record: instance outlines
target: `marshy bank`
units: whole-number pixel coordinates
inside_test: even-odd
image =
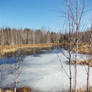
[[[59,48],[60,47],[61,48],[62,47],[66,49],[66,51],[69,47],[69,43],[63,42],[61,43],[48,43],[34,44],[30,44],[16,45],[4,45],[0,46],[0,58],[6,56],[12,56],[12,54],[17,54],[15,53],[20,54],[26,54],[24,55],[29,54],[30,55],[31,54],[35,54],[35,52],[39,54],[42,50],[46,49],[47,50],[54,48]],[[92,54],[92,50],[90,49],[90,45],[87,43],[79,43],[79,47],[78,52],[82,54]],[[76,52],[76,49],[74,48],[72,48],[72,51]],[[72,45],[74,45],[73,42]]]
[[[0,46],[0,57],[2,57],[11,53],[14,53],[20,51],[18,50],[27,51],[28,53],[29,50],[34,49],[40,49],[51,48],[61,46],[63,45],[60,43],[42,43],[40,44],[30,44],[16,45],[8,45]],[[24,52],[23,51],[23,53],[24,53]]]
[[[22,88],[18,88],[17,87],[16,92],[32,92],[32,89],[28,87],[24,87]],[[14,88],[0,88],[0,92],[14,92]]]
[[[57,49],[61,47],[51,47],[49,48],[30,48],[20,49],[14,52],[12,52],[4,54],[5,55],[1,58],[0,59],[0,65],[3,64],[11,64],[16,63],[17,60],[19,63],[19,61],[23,61],[23,60],[26,56],[30,56],[31,55],[36,56],[40,54],[49,53],[55,49],[57,48]]]

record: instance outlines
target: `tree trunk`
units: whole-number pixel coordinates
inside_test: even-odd
[[[78,8],[78,2],[79,4],[78,0],[76,0],[76,49],[75,62],[75,92],[77,92],[77,67],[78,55],[78,37],[79,27],[78,14],[79,13]]]
[[[72,92],[72,80],[71,69],[71,58],[69,61],[69,67],[70,79],[70,92]]]
[[[89,76],[90,70],[90,63],[88,63],[88,67],[87,76],[87,92],[89,92],[89,78],[90,74]]]
[[[16,92],[16,86],[14,89],[14,92]]]
[[[78,38],[76,44],[76,49],[75,62],[75,92],[77,92],[77,67],[78,55]]]
[[[69,45],[69,67],[70,79],[70,92],[72,92],[72,77],[71,64],[71,40],[70,38]],[[71,36],[71,35],[70,34],[70,36]]]

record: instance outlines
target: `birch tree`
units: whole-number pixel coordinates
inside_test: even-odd
[[[23,71],[21,70],[23,70],[21,66],[21,65],[23,62],[23,57],[24,56],[20,55],[20,51],[18,51],[15,56],[16,60],[15,65],[15,69],[14,78],[15,76],[14,85],[14,92],[16,92],[18,83],[20,82],[19,79],[20,75]]]
[[[88,60],[87,73],[87,92],[89,92],[90,80],[89,81],[90,77],[90,68],[91,60]],[[90,44],[89,43],[90,46],[90,50],[92,47],[92,33],[90,33],[90,42],[89,40]]]
[[[82,23],[83,14],[84,14],[87,1],[88,0],[64,0],[65,2],[65,6],[66,4],[67,12],[68,10],[70,15],[69,16],[69,20],[72,21],[73,25],[74,23],[73,27],[73,31],[76,32],[75,45],[76,50],[75,61],[75,92],[77,92],[77,69],[78,55],[78,49],[79,39],[79,35],[80,27]]]

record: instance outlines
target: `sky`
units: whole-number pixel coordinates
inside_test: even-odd
[[[62,0],[0,0],[0,27],[4,27],[19,28],[25,28],[38,29],[42,28],[47,29],[54,31],[56,31],[60,30],[63,26],[65,20],[64,19],[62,16],[62,12],[65,8],[64,1]],[[92,0],[88,0],[88,9],[90,10],[91,8]]]

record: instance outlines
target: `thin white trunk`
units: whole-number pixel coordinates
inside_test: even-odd
[[[15,85],[14,92],[16,92],[17,83],[18,75],[18,64],[17,57],[16,55],[16,59],[15,70]]]
[[[75,63],[75,92],[77,92],[77,68],[78,56],[78,40],[77,38],[76,46],[76,50]]]
[[[70,37],[69,48],[69,68],[70,80],[70,92],[72,92],[72,76],[71,63],[71,39]],[[71,35],[70,34],[70,36],[71,36]]]
[[[76,0],[76,50],[75,63],[75,92],[77,92],[77,68],[78,56],[78,35],[79,29],[78,16],[79,11],[78,10],[78,0]]]
[[[72,79],[71,68],[71,58],[69,61],[69,67],[70,79],[70,92],[72,92]]]
[[[88,66],[87,77],[87,92],[89,92],[89,79],[90,73],[89,75],[90,71],[90,63],[89,61]]]
[[[16,86],[14,89],[14,92],[16,92]]]

